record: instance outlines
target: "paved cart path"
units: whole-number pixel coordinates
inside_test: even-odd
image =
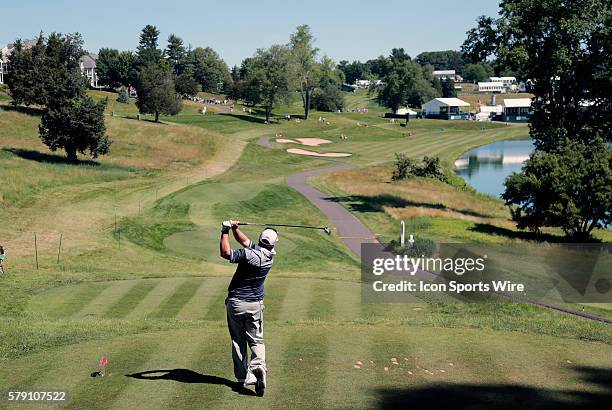
[[[287,177],[286,180],[288,185],[299,192],[318,208],[319,208],[335,227],[339,236],[350,250],[359,257],[361,256],[361,243],[380,243],[374,233],[355,216],[333,198],[326,194],[314,188],[307,183],[307,179],[312,176],[348,169],[352,167],[352,164],[342,163],[338,163],[330,167],[321,168],[298,173]]]

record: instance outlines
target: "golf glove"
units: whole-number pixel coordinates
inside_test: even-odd
[[[224,233],[229,233],[230,229],[231,229],[232,225],[231,221],[227,220],[229,221],[223,221],[222,224],[221,232]]]

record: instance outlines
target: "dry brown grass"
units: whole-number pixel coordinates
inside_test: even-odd
[[[370,168],[355,169],[338,172],[322,177],[321,182],[335,186],[339,190],[349,195],[370,197],[372,201],[376,202],[376,197],[394,197],[393,204],[382,204],[385,212],[396,219],[413,216],[435,216],[474,221],[499,224],[510,227],[509,212],[500,201],[482,195],[461,191],[447,184],[438,181],[420,178],[401,181],[391,181],[392,167],[372,167]],[[395,205],[403,202],[405,206],[399,207]]]

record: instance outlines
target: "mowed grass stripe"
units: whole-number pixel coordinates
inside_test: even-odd
[[[268,377],[269,388],[267,390],[273,400],[270,407],[275,408],[312,408],[317,405],[323,405],[323,398],[327,383],[326,370],[329,347],[328,336],[331,328],[320,326],[299,326],[287,333],[282,342],[282,361],[276,364],[276,367],[270,367],[270,373]],[[305,378],[309,379],[305,383]]]
[[[283,307],[290,283],[291,283],[292,279],[278,278],[276,279],[267,279],[265,286],[265,310],[264,317],[266,321],[273,321],[278,320],[281,315],[281,311]]]
[[[344,321],[352,321],[361,319],[362,315],[361,292],[361,284],[359,283],[344,281],[335,281],[334,302],[334,319]]]
[[[169,295],[173,293],[177,286],[184,282],[185,279],[176,279],[164,279],[160,280],[153,290],[148,293],[126,317],[129,319],[139,319],[144,318],[156,311],[161,302],[165,300]]]
[[[74,287],[67,287],[61,290],[61,294],[49,300],[43,297],[39,302],[44,303],[45,307],[44,311],[50,318],[65,318],[73,315],[82,310],[84,306],[112,284],[109,282],[93,282],[79,285],[76,290]]]
[[[308,319],[309,306],[313,289],[314,281],[306,279],[295,279],[297,280],[292,280],[288,287],[287,292],[280,311],[277,315],[277,320],[288,321],[296,321]]]
[[[191,279],[185,281],[178,286],[176,288],[173,293],[169,295],[162,301],[158,307],[150,316],[152,318],[173,318],[177,315],[184,305],[190,301],[199,288],[205,282],[201,279]]]
[[[243,396],[233,391],[230,385],[234,380],[231,353],[231,341],[225,326],[216,324],[196,333],[197,338],[190,342],[197,347],[192,356],[187,368],[189,377],[196,382],[179,384],[175,395],[164,408],[254,408],[257,404],[261,404],[261,399],[253,396]]]
[[[105,317],[114,318],[124,318],[158,285],[159,281],[155,280],[142,280],[137,283],[115,303],[108,308],[104,315]]]
[[[224,290],[215,295],[211,300],[211,302],[209,303],[207,311],[204,317],[205,320],[216,321],[226,321],[226,313],[225,300],[227,297],[227,293],[224,288]]]
[[[201,337],[200,330],[191,330],[179,330],[172,333],[164,333],[161,338],[170,340],[160,344],[159,348],[149,358],[145,363],[132,369],[129,374],[137,376],[141,373],[162,370],[161,372],[144,374],[140,377],[156,377],[167,375],[169,370],[179,369],[192,370],[194,361],[198,360],[202,345],[206,343],[206,339]],[[147,397],[146,407],[161,409],[174,407],[174,401],[181,384],[171,378],[156,380],[149,380],[132,377],[126,379],[130,385],[117,397],[112,400],[112,408],[129,408],[143,397]],[[182,374],[186,376],[190,373],[180,370],[169,377],[177,377]]]
[[[92,379],[86,371],[79,373],[81,380],[77,388],[70,391],[70,408],[84,409],[87,408],[113,408],[108,404],[113,398],[117,397],[136,380],[124,376],[131,373],[136,369],[141,368],[144,363],[159,350],[160,342],[149,338],[145,341],[141,340],[136,340],[128,346],[125,346],[117,352],[110,352],[106,353],[108,363],[107,367],[108,375],[107,377]],[[134,403],[129,407],[133,408]]]
[[[224,277],[209,277],[204,279],[203,283],[197,290],[189,302],[185,304],[178,314],[176,315],[176,319],[183,320],[196,320],[205,318],[208,312],[219,299],[221,296],[225,295],[228,282],[228,278]]]
[[[326,370],[326,382],[323,402],[346,408],[374,408],[375,404],[372,399],[371,390],[363,386],[374,386],[378,377],[377,372],[377,366],[383,368],[380,363],[371,363],[369,353],[370,346],[374,343],[367,329],[362,327],[355,329],[351,326],[346,332],[339,328],[329,332],[329,347]],[[359,362],[361,362],[360,368],[353,367]]]
[[[97,295],[86,305],[78,312],[72,318],[99,317],[104,316],[104,312],[111,306],[118,302],[132,287],[136,285],[137,281],[115,281],[110,283],[112,284]]]
[[[308,319],[325,320],[334,318],[335,312],[336,285],[335,281],[329,280],[320,280],[315,283],[311,296],[308,312]]]

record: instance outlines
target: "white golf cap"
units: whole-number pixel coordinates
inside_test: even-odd
[[[262,231],[262,232],[258,241],[264,245],[273,247],[276,243],[278,240],[278,236],[277,231],[271,228],[267,228]]]

